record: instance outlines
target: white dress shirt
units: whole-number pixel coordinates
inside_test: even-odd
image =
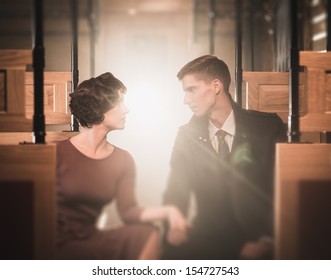
[[[235,133],[235,123],[234,114],[232,110],[231,112],[225,121],[222,127],[218,128],[209,120],[208,128],[209,134],[209,138],[212,145],[216,152],[218,153],[219,140],[218,139],[217,134],[216,136],[217,131],[221,129],[227,133],[224,139],[227,144],[229,148],[229,150],[231,153],[233,141]]]

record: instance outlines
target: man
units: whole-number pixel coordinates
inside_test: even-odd
[[[241,109],[232,99],[229,90],[231,79],[227,65],[215,56],[205,55],[190,62],[183,67],[177,75],[182,84],[185,95],[184,103],[190,107],[194,115],[188,123],[179,129],[174,146],[171,161],[171,170],[167,189],[164,195],[164,203],[176,205],[187,217],[192,196],[196,205],[196,213],[189,230],[184,229],[175,233],[168,233],[164,251],[164,259],[252,259],[271,258],[273,225],[273,175],[275,142],[287,140],[285,127],[280,118],[274,113],[266,113]]]

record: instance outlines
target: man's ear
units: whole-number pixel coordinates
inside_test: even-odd
[[[212,86],[216,95],[223,91],[224,91],[223,83],[218,79],[214,79],[211,83]]]

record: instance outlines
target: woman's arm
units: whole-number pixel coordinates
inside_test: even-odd
[[[169,224],[169,229],[167,233],[167,238],[168,242],[174,245],[178,245],[186,241],[188,236],[188,231],[191,226],[182,213],[175,206],[169,205],[158,207],[148,207],[143,210],[140,215],[140,221],[144,222],[159,221],[165,221]]]

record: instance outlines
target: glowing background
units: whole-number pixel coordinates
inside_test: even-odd
[[[131,1],[125,4],[129,8],[124,9],[119,2],[114,5],[110,5],[110,1],[100,1],[100,21],[96,45],[96,76],[108,70],[121,80],[128,88],[125,100],[130,111],[128,115],[125,130],[112,132],[109,135],[109,141],[114,144],[129,151],[135,159],[137,170],[137,192],[138,200],[144,205],[159,205],[165,188],[169,170],[169,162],[174,141],[179,126],[187,122],[192,114],[183,103],[183,94],[181,85],[177,79],[176,74],[183,65],[197,56],[208,53],[208,33],[196,43],[193,39],[193,1],[189,0],[181,1],[170,0],[172,1],[150,1],[147,6],[138,5],[147,1]],[[234,53],[234,40],[231,36],[228,41],[224,41],[218,48],[224,60],[232,66]],[[111,221],[119,221],[112,206],[109,211]]]

